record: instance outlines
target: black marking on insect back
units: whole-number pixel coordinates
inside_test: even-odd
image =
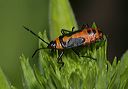
[[[94,30],[93,28],[92,31],[95,35],[96,31],[95,28]]]
[[[66,45],[66,48],[71,48],[81,46],[85,40],[85,39],[81,37],[79,38],[70,38]]]
[[[83,24],[81,28],[81,30],[88,28],[89,28],[89,25],[87,24]]]
[[[103,32],[100,30],[98,30],[99,35],[101,33]]]
[[[63,41],[63,36],[59,36],[59,40],[62,47],[65,48],[66,46],[66,42]]]
[[[87,31],[88,34],[92,34],[92,32],[90,29],[88,30]]]

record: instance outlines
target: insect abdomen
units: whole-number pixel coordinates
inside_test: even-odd
[[[99,30],[100,29],[96,29],[88,28],[86,29],[85,29],[75,32],[71,34],[71,33],[64,35],[66,36],[62,36],[58,37],[55,41],[56,41],[56,48],[58,49],[62,49],[67,48],[67,49],[76,47],[81,46],[89,45],[90,44],[95,42],[103,37],[102,31],[101,33]]]

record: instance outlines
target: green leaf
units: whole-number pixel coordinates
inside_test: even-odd
[[[0,89],[11,89],[10,86],[10,85],[7,80],[2,70],[1,69],[0,67]]]
[[[29,63],[29,59],[27,57],[27,60],[23,54],[20,58],[21,60],[21,65],[23,72],[24,76],[24,80],[25,80],[23,83],[24,87],[28,89],[44,89],[42,87],[36,79],[35,75],[32,68],[31,67]]]
[[[50,0],[49,17],[49,21],[50,35],[50,39],[52,39],[52,40],[59,36],[61,33],[61,29],[71,30],[74,25],[75,29],[78,29],[77,23],[75,19],[75,17],[73,13],[72,9],[68,0]]]
[[[128,67],[128,49],[124,54],[121,59],[121,68],[123,68],[122,71],[126,68]]]
[[[16,87],[11,85],[11,89],[18,89]]]
[[[95,28],[96,30],[97,27],[95,22],[93,22],[92,27],[93,28]]]
[[[119,71],[120,77],[121,78],[120,81],[121,81],[120,88],[121,89],[127,89],[128,87],[128,51],[126,51],[123,55],[120,62],[121,62],[119,67]],[[127,87],[127,88],[126,88],[126,87]]]

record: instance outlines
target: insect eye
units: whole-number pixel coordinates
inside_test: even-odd
[[[50,45],[54,47],[55,46],[57,45],[53,42],[53,43]]]
[[[91,34],[92,33],[91,30],[87,30],[88,34]]]
[[[92,31],[95,35],[96,31],[95,28],[94,30],[93,28]]]

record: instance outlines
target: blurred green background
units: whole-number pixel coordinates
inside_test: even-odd
[[[34,37],[22,27],[23,25],[29,27],[30,29],[31,27],[34,32],[38,33],[39,31],[43,31],[44,29],[48,29],[48,0],[0,0],[0,65],[2,68],[2,69],[10,82],[19,89],[21,87],[22,83],[21,77],[22,77],[20,64],[19,57],[23,52],[27,57],[31,57],[34,51],[37,49],[38,45],[38,39],[37,39]],[[35,61],[37,61],[33,59],[36,59],[37,56],[36,56],[32,59]],[[19,85],[20,87],[17,86]]]

